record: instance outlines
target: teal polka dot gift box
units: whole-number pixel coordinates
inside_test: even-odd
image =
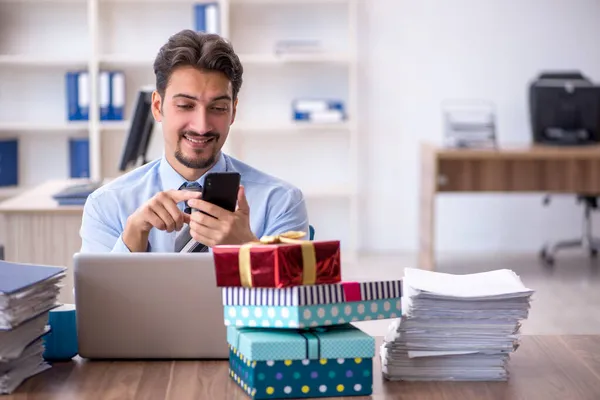
[[[229,375],[248,396],[254,399],[311,398],[345,396],[363,396],[372,394],[373,380],[373,358],[375,354],[375,339],[349,324],[322,328],[302,330],[298,329],[279,330],[275,329],[245,328],[228,327],[227,331],[230,350],[229,367]]]
[[[261,288],[229,287],[223,288],[224,320],[225,325],[238,327],[289,328],[311,328],[338,325],[360,321],[401,318],[402,312],[402,280],[390,280],[388,281],[350,282],[316,285],[306,285],[284,288]]]

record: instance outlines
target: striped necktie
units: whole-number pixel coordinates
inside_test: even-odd
[[[189,225],[186,224],[177,235],[175,245],[175,252],[194,252],[192,253],[201,252],[208,252],[208,248],[207,246],[196,241],[191,237]],[[200,192],[202,191],[202,186],[197,182],[186,182],[180,186],[179,190],[188,190]],[[185,204],[184,213],[191,214],[192,210],[189,206],[186,200]]]
[[[185,182],[180,186],[179,190],[187,190],[199,192],[202,192],[202,186],[197,182]],[[188,214],[191,214],[191,206],[190,208],[186,200],[185,203],[184,212]]]

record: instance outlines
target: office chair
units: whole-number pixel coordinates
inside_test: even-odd
[[[592,211],[598,209],[598,199],[596,196],[584,195],[577,196],[577,203],[583,202],[584,206],[584,214],[582,232],[581,238],[569,240],[560,241],[551,245],[547,245],[542,248],[540,255],[543,262],[548,266],[553,266],[555,261],[555,256],[558,251],[562,249],[577,248],[582,248],[590,253],[590,257],[596,257],[600,248],[600,239],[593,236],[592,231],[592,220],[591,222]],[[549,204],[549,196],[544,197],[544,205]]]
[[[315,232],[315,230],[313,226],[311,225],[309,225],[309,240],[314,240]]]
[[[0,245],[0,260],[4,260],[4,246],[2,245]]]

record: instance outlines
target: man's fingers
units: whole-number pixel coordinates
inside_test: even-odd
[[[193,239],[209,247],[214,247],[216,243],[212,237],[215,235],[211,233],[211,229],[200,225],[194,221],[190,221],[190,234]]]
[[[145,219],[154,227],[160,230],[164,230],[166,229],[166,225],[162,218],[150,208],[146,209],[146,214]]]
[[[178,203],[192,199],[197,199],[201,198],[201,193],[188,190],[169,190],[168,194],[175,203]]]
[[[153,210],[163,221],[165,225],[165,229],[168,233],[174,231],[176,226],[176,222],[164,203],[159,202],[153,206]]]
[[[198,199],[193,199],[188,201],[189,206],[196,209],[203,211],[208,214],[218,219],[223,218],[230,213],[226,210],[225,210],[220,207],[208,202]]]
[[[250,208],[245,195],[245,190],[244,186],[240,185],[238,192],[237,203],[237,210],[241,211],[247,214],[249,213],[250,209]]]
[[[219,220],[208,215],[203,214],[202,212],[196,211],[197,212],[192,212],[191,217],[191,221],[203,226],[213,229],[218,229],[222,224]]]
[[[183,227],[184,222],[184,218],[183,216],[185,213],[179,209],[176,203],[170,199],[169,199],[162,204],[169,213],[175,224],[174,229],[178,231]]]

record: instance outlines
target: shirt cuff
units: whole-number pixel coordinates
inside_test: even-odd
[[[131,253],[131,252],[124,242],[123,243],[122,235],[120,235],[117,240],[111,252],[114,253]]]

